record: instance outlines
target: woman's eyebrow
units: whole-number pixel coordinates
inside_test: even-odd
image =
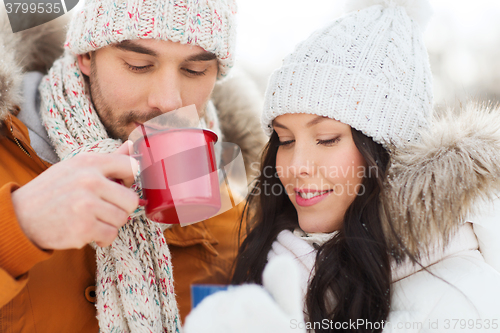
[[[325,120],[330,119],[322,116],[317,116],[317,117],[310,121],[306,124],[306,127],[310,127],[319,123]]]
[[[306,127],[310,127],[319,123],[325,120],[329,119],[329,118],[321,116],[317,116],[317,117],[313,119],[306,124]],[[278,123],[275,119],[273,122],[273,126],[285,129],[289,129],[287,127],[282,124]]]
[[[285,129],[289,129],[287,127],[279,123],[275,120],[274,120],[272,124],[274,126],[272,127],[277,127]]]

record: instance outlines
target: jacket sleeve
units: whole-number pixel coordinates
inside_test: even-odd
[[[482,202],[478,203],[479,210],[477,214],[468,218],[473,222],[473,228],[479,243],[479,248],[486,262],[495,268],[500,273],[500,198],[496,197],[492,202]]]
[[[19,187],[14,183],[8,183],[0,188],[0,287],[0,309],[18,294],[25,286],[28,280],[28,272],[34,265],[50,257],[52,251],[43,251],[33,244],[24,234],[17,221],[11,197],[11,193]]]

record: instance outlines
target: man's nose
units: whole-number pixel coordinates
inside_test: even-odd
[[[148,99],[148,104],[150,108],[157,109],[164,113],[175,110],[183,106],[182,103],[182,94],[180,81],[174,70],[165,70],[160,72],[153,82],[152,81]]]

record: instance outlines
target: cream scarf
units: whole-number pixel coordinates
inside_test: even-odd
[[[170,253],[161,230],[157,225],[146,218],[142,206],[129,217],[129,222],[119,230],[118,236],[111,246],[104,248],[93,245],[96,251],[97,265],[97,304],[97,316],[101,332],[180,332],[181,326],[174,291]],[[56,61],[47,76],[44,77],[39,87],[41,95],[41,116],[55,150],[61,160],[69,159],[81,152],[110,153],[116,150],[121,144],[120,140],[110,139],[93,106],[82,74],[79,68],[76,57],[68,54]],[[212,107],[208,112],[207,122],[217,129],[218,123]],[[140,194],[142,190],[135,185],[136,191]]]

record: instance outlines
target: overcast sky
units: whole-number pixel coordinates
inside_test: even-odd
[[[251,71],[265,77],[275,68],[279,67],[284,56],[292,52],[296,44],[305,39],[315,30],[325,26],[342,14],[345,0],[238,0],[238,24],[237,59]],[[430,0],[435,12],[425,33],[425,40],[430,52],[434,52],[446,49],[445,69],[456,83],[465,86],[479,80],[480,71],[476,55],[490,52],[492,48],[500,48],[500,0]],[[443,88],[437,81],[435,89],[437,99],[444,98]]]
[[[439,54],[437,66],[435,56],[432,70],[435,76],[434,85],[435,101],[439,103],[455,99],[458,89],[463,93],[470,91],[474,93],[489,88],[490,98],[492,93],[500,102],[500,0],[429,0],[435,12],[424,35],[429,52],[434,55]],[[236,0],[238,4],[238,30],[236,56],[237,60],[257,81],[261,90],[264,90],[267,78],[273,70],[279,67],[283,58],[294,50],[295,46],[310,35],[314,31],[325,26],[343,14],[343,8],[346,0]]]

